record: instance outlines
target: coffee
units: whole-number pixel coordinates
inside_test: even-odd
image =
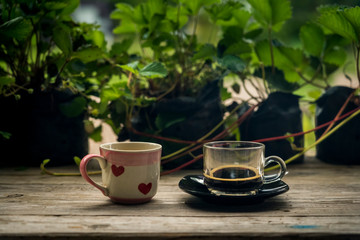
[[[213,190],[225,192],[242,192],[251,191],[259,188],[263,185],[262,179],[257,169],[249,166],[235,165],[227,165],[212,169],[209,174],[204,174],[205,178],[204,177],[205,184]]]

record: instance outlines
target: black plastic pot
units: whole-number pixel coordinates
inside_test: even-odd
[[[84,114],[70,118],[62,114],[59,108],[59,104],[67,103],[77,96],[68,91],[54,91],[50,92],[39,92],[29,95],[25,95],[18,101],[11,97],[0,99],[2,110],[0,121],[0,130],[11,133],[10,139],[4,139],[0,136],[0,144],[2,155],[0,166],[39,166],[44,159],[50,159],[50,166],[74,164],[74,156],[81,157],[88,153],[88,137],[84,128]]]
[[[317,152],[316,154],[317,158],[325,162],[339,164],[360,164],[360,116],[357,116],[351,120],[319,144],[317,146]],[[345,102],[348,97],[355,89],[339,86],[329,88],[317,101],[316,116],[316,124],[319,125],[333,120]],[[359,107],[359,103],[355,103],[352,99],[348,104],[343,113],[345,113]],[[316,131],[316,138],[318,139],[322,135],[326,128]]]
[[[241,140],[249,141],[286,135],[288,133],[293,133],[302,132],[302,113],[299,104],[299,97],[289,93],[276,92],[269,94],[268,98],[261,104],[257,110],[240,125],[240,132]],[[295,150],[294,151],[289,140],[283,139],[285,140],[275,140],[277,141],[264,142],[265,146],[265,156],[276,155],[286,160],[299,152]],[[294,138],[294,145],[301,148],[304,146],[304,136],[299,136]],[[299,163],[303,162],[304,157],[302,156],[292,162],[294,163]]]
[[[150,107],[142,109],[139,114],[132,119],[132,127],[139,131],[150,133],[156,133],[157,129],[155,121],[159,121],[159,116],[162,116],[163,126],[170,125],[167,127],[163,128],[159,135],[165,137],[177,139],[194,141],[202,137],[215,127],[218,123],[222,121],[224,113],[221,102],[219,86],[219,80],[214,80],[206,85],[199,93],[197,97],[179,97],[171,99],[164,99],[154,104]],[[117,140],[122,141],[129,137],[133,141],[150,141],[160,143],[163,147],[163,157],[189,145],[185,144],[175,143],[137,135],[131,132],[126,133],[122,132]],[[192,156],[188,155],[162,165],[164,169],[172,169],[192,159]],[[186,168],[194,169],[202,169],[202,161],[200,160]],[[224,129],[221,127],[209,137],[214,136]],[[191,153],[194,155],[201,154],[202,148]],[[171,121],[179,121],[172,124]]]

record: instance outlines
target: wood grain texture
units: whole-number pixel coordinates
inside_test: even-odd
[[[183,175],[201,173],[201,171],[182,171],[161,177],[159,191],[150,203],[138,205],[122,205],[114,204],[80,177],[57,177],[40,174],[40,169],[28,169],[24,171],[17,171],[10,169],[0,169],[0,239],[15,239],[19,238],[40,239],[133,239],[141,238],[152,239],[318,239],[360,239],[360,166],[342,166],[326,164],[308,156],[304,164],[289,165],[289,174],[283,179],[290,187],[289,191],[281,195],[268,199],[263,203],[248,205],[217,205],[205,202],[178,189],[178,183]],[[77,169],[69,168],[57,168],[56,171],[77,171]],[[92,176],[97,181],[101,181],[100,176]]]

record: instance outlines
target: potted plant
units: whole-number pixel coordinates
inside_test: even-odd
[[[334,119],[338,119],[343,114],[359,109],[360,105],[359,86],[360,88],[360,67],[359,63],[360,55],[360,24],[358,20],[360,17],[360,7],[350,7],[333,5],[331,6],[324,6],[318,9],[320,15],[316,21],[318,28],[314,33],[313,38],[317,38],[317,44],[312,46],[319,54],[317,57],[318,61],[326,62],[327,50],[332,46],[338,46],[337,51],[334,51],[330,58],[335,65],[339,61],[345,61],[346,57],[345,47],[352,45],[351,51],[356,61],[352,61],[355,65],[355,78],[358,80],[354,83],[348,73],[344,71],[345,75],[352,87],[344,86],[332,86],[328,83],[326,90],[316,102],[316,124],[320,125]],[[360,146],[360,117],[357,116],[339,129],[333,134],[317,145],[317,158],[325,162],[343,164],[360,164],[360,160],[358,156],[358,150]],[[325,128],[316,132],[317,139],[321,139],[324,134],[328,132],[330,128]],[[332,124],[334,127],[338,124]]]
[[[149,133],[184,140],[197,140],[216,127],[224,117],[225,107],[221,102],[232,96],[223,87],[223,76],[237,77],[238,81],[233,84],[233,89],[237,92],[240,88],[249,93],[250,99],[244,101],[243,108],[239,110],[239,115],[245,112],[246,105],[253,100],[260,104],[258,110],[241,125],[240,130],[241,140],[255,140],[288,134],[302,131],[302,120],[298,97],[292,93],[307,82],[303,73],[315,74],[306,68],[310,61],[299,49],[283,45],[273,37],[273,32],[280,30],[285,21],[291,17],[290,1],[285,0],[273,2],[268,0],[265,6],[255,1],[240,3],[231,1],[218,3],[218,2],[195,3],[183,2],[173,5],[160,1],[143,3],[133,7],[126,4],[117,4],[117,10],[113,11],[112,18],[121,20],[120,25],[113,32],[123,35],[136,33],[136,38],[140,39],[140,62],[157,61],[163,63],[169,73],[166,78],[149,80],[146,96],[154,97],[156,101],[147,108],[142,108],[132,117],[131,128],[124,128],[118,139],[140,139],[138,132],[149,137]],[[286,159],[301,151],[304,141],[302,136],[297,136],[292,143],[287,140],[267,142],[266,155],[276,154]],[[222,38],[211,43],[207,42],[202,44],[197,41],[196,28],[200,16],[210,19],[212,29],[222,30]],[[187,144],[178,146],[166,145],[167,153],[174,152]],[[253,94],[246,90],[250,83],[257,91]],[[206,98],[213,102],[197,104]],[[172,162],[169,167],[179,166],[179,162]],[[208,81],[220,79],[220,86],[215,82]],[[208,111],[205,106],[212,106],[214,110]],[[195,121],[200,118],[205,119],[203,123]],[[224,128],[219,128],[212,136],[220,132]],[[202,93],[206,93],[208,97],[202,97]],[[200,108],[208,112],[199,111]],[[187,29],[190,24],[193,28]]]
[[[87,81],[86,74],[92,74],[96,68],[94,61],[100,57],[104,48],[103,34],[92,24],[82,24],[74,22],[71,17],[71,13],[78,7],[79,1],[62,0],[58,1],[32,1],[5,1],[1,3],[2,13],[0,19],[0,36],[1,41],[0,56],[0,100],[3,112],[0,122],[0,144],[4,155],[1,165],[38,165],[45,159],[50,158],[53,164],[68,164],[73,162],[73,156],[82,156],[87,153],[88,143],[88,136],[85,130],[84,121],[87,117],[87,109],[93,89],[91,81]],[[17,154],[16,159],[12,159],[15,146],[22,149]]]
[[[244,60],[244,71],[234,72],[240,80],[233,85],[235,91],[241,89],[247,92],[255,103],[259,104],[258,108],[240,127],[240,139],[266,141],[267,148],[266,155],[279,155],[285,159],[294,160],[293,156],[300,156],[295,162],[302,162],[304,157],[299,154],[303,153],[304,141],[303,135],[292,138],[278,140],[278,136],[296,133],[302,133],[302,112],[299,106],[299,97],[305,98],[303,88],[311,89],[309,95],[318,96],[319,88],[327,89],[330,85],[328,76],[344,64],[346,56],[346,52],[344,47],[350,42],[336,34],[325,35],[316,23],[310,22],[301,27],[299,35],[302,45],[297,47],[287,46],[274,37],[273,31],[279,31],[286,20],[291,17],[291,10],[290,1],[272,1],[260,2],[249,0],[251,14],[242,14],[242,19],[250,19],[252,15],[257,23],[232,26],[228,24],[220,44],[221,48],[225,54],[235,52],[237,56]],[[256,55],[249,55],[248,51],[252,46]],[[247,89],[249,85],[253,87],[253,93]],[[277,141],[268,141],[274,137],[276,137]],[[333,119],[335,115],[325,120],[329,121]],[[354,141],[348,145],[353,146]],[[355,132],[354,137],[359,136]],[[353,105],[350,109],[356,108]],[[318,135],[321,130],[316,132]]]
[[[213,45],[199,42],[196,32],[200,17],[200,10],[204,8],[210,10],[214,2],[199,2],[195,4],[185,1],[173,5],[164,1],[147,1],[133,7],[123,3],[116,4],[116,9],[110,17],[120,21],[119,26],[114,29],[114,33],[132,37],[138,40],[138,46],[139,51],[135,51],[139,66],[144,67],[147,63],[152,62],[163,65],[167,70],[167,74],[159,77],[147,78],[146,88],[137,87],[133,92],[133,96],[137,97],[141,95],[154,100],[148,107],[134,108],[132,110],[130,123],[125,126],[119,135],[119,140],[129,139],[136,140],[144,139],[159,142],[164,145],[164,156],[183,148],[187,144],[163,141],[149,135],[189,141],[196,141],[214,128],[223,118],[223,112],[221,97],[222,79],[225,72],[223,68],[219,67],[213,57],[216,56],[216,49]],[[135,82],[140,81],[139,75],[135,74],[136,68],[132,63],[121,67],[128,71],[129,79]],[[163,168],[172,168],[192,158],[191,157],[163,164]],[[228,12],[235,3],[221,4],[226,7]],[[222,128],[221,125],[210,137],[220,132]]]
[[[299,106],[299,96],[292,94],[302,86],[302,80],[299,73],[305,70],[308,62],[301,50],[284,44],[274,36],[274,32],[280,31],[284,23],[291,18],[292,11],[290,1],[252,1],[248,0],[244,6],[240,6],[229,20],[221,23],[223,31],[222,39],[218,42],[218,54],[224,58],[239,58],[242,64],[237,64],[242,68],[230,69],[235,80],[232,84],[233,90],[238,93],[242,92],[248,95],[248,99],[242,99],[244,106],[237,111],[240,116],[252,105],[259,106],[239,127],[240,132],[238,140],[259,140],[286,135],[292,133],[302,132],[302,112]],[[304,145],[304,136],[298,136],[294,138],[263,142],[266,146],[266,155],[279,155],[286,160],[300,151]],[[304,159],[300,157],[296,162],[300,162]],[[238,104],[234,103],[230,109]]]

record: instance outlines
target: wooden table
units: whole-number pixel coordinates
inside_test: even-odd
[[[289,165],[289,174],[283,179],[290,187],[289,191],[281,195],[268,199],[263,203],[248,205],[217,205],[205,202],[184,192],[178,188],[178,182],[184,175],[202,173],[198,171],[181,171],[162,177],[157,195],[150,203],[139,205],[115,205],[80,177],[57,177],[40,174],[40,169],[31,169],[20,171],[0,169],[0,239],[30,238],[35,239],[134,239],[138,238],[159,239],[265,239],[360,239],[360,166],[339,166],[326,164],[308,157],[303,165]],[[65,170],[58,167],[57,171]]]

